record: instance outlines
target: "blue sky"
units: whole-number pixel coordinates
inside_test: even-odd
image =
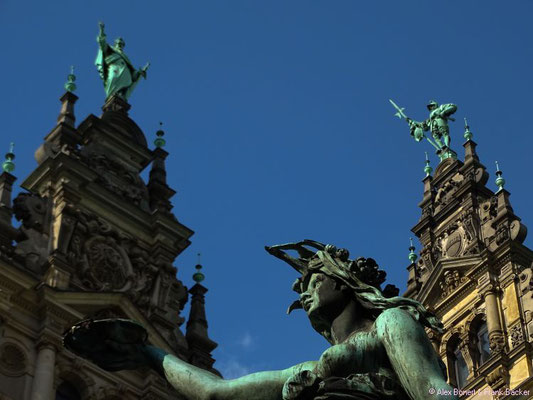
[[[147,80],[140,83],[132,97],[130,114],[152,142],[159,121],[163,121],[167,139],[169,183],[178,193],[172,201],[178,219],[195,231],[190,248],[176,260],[180,278],[190,287],[198,252],[202,253],[211,337],[221,345],[214,353],[218,368],[229,377],[257,370],[285,368],[298,362],[318,358],[328,343],[313,331],[302,311],[285,316],[286,307],[297,297],[290,289],[296,273],[264,251],[262,246],[309,238],[348,248],[353,256],[373,257],[388,272],[389,282],[405,289],[409,232],[421,216],[417,204],[422,198],[424,151],[432,152],[429,144],[413,142],[404,121],[397,120],[387,99],[392,98],[414,119],[426,118],[425,104],[431,99],[458,104],[457,122],[451,124],[452,146],[462,158],[462,117],[468,117],[481,160],[491,173],[490,187],[494,188],[494,160],[500,162],[515,211],[527,226],[533,222],[531,175],[533,64],[532,1],[463,1],[249,1],[53,1],[49,2],[0,0],[0,35],[2,39],[0,152],[8,149],[10,140],[16,142],[18,184],[36,165],[33,154],[55,122],[70,64],[76,67],[79,100],[75,108],[79,123],[90,113],[98,115],[105,95],[94,64],[99,19],[105,22],[109,41],[122,35],[130,59],[138,66],[151,62]],[[431,153],[433,168],[438,159]]]

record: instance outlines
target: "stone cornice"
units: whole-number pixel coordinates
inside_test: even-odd
[[[0,287],[13,292],[19,291],[24,289],[28,289],[34,287],[39,281],[36,279],[26,271],[19,268],[13,265],[2,260],[0,260]]]
[[[417,296],[417,300],[426,305],[438,282],[443,276],[445,270],[450,269],[458,269],[465,273],[468,277],[468,271],[472,270],[485,263],[485,258],[478,255],[473,256],[469,256],[456,258],[441,259],[436,263],[435,267],[431,272],[429,279],[424,283],[422,289]],[[455,294],[446,298],[443,302],[450,301],[456,298],[458,294],[463,292],[466,284],[469,288],[469,285],[464,283],[454,292]],[[443,303],[442,302],[436,307],[440,307]]]
[[[458,290],[452,293],[442,301],[438,303],[433,307],[436,313],[440,315],[443,315],[460,302],[470,294],[475,287],[475,282],[471,281],[467,281],[467,283],[463,284]]]

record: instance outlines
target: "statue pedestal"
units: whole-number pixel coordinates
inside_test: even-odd
[[[114,95],[107,99],[102,109],[104,113],[108,111],[121,112],[125,113],[127,115],[129,110],[131,106],[126,100],[121,97],[117,95]]]
[[[457,153],[448,147],[447,146],[443,146],[442,148],[436,151],[436,153],[440,159],[440,161],[443,161],[449,158],[457,159]]]

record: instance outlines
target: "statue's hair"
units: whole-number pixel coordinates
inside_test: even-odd
[[[412,299],[399,296],[389,297],[385,297],[380,288],[364,282],[357,276],[360,269],[354,268],[354,264],[364,268],[367,264],[378,266],[373,259],[360,259],[353,261],[344,262],[338,259],[334,259],[328,251],[319,251],[315,254],[320,261],[317,263],[310,262],[309,266],[308,273],[313,273],[320,272],[334,279],[340,281],[351,289],[355,297],[364,308],[369,312],[373,319],[377,318],[382,311],[391,308],[400,308],[405,310],[416,320],[425,326],[440,333],[443,331],[443,325],[435,315],[427,310],[420,302]]]
[[[375,261],[370,258],[359,258],[355,260],[348,259],[350,253],[345,249],[338,249],[334,246],[309,240],[305,240],[301,242],[269,247],[266,248],[270,253],[287,262],[303,275],[294,283],[293,288],[297,293],[302,293],[303,289],[302,285],[310,273],[322,273],[347,286],[352,292],[357,300],[369,313],[372,318],[376,319],[384,310],[392,308],[400,308],[408,312],[412,317],[423,325],[442,334],[443,325],[435,315],[429,311],[418,301],[396,295],[400,292],[394,286],[388,285],[382,291],[379,286],[385,281],[386,273],[380,269]],[[297,260],[281,250],[288,249],[297,250],[300,256]],[[302,307],[298,299],[289,307],[289,312],[293,309]],[[304,245],[315,247],[318,251],[314,252],[307,249]],[[320,332],[329,340],[329,332]]]

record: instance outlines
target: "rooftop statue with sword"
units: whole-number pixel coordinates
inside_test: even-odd
[[[421,141],[424,137],[435,148],[438,156],[440,157],[441,161],[447,158],[456,158],[456,153],[450,147],[450,141],[448,121],[456,121],[450,116],[458,110],[456,104],[443,104],[439,106],[437,102],[432,100],[426,105],[430,113],[429,118],[421,122],[414,121],[404,113],[405,108],[400,108],[393,100],[389,100],[390,102],[397,111],[395,115],[399,118],[404,119],[408,122],[411,136],[417,141]],[[425,135],[425,131],[430,131],[432,139]]]

